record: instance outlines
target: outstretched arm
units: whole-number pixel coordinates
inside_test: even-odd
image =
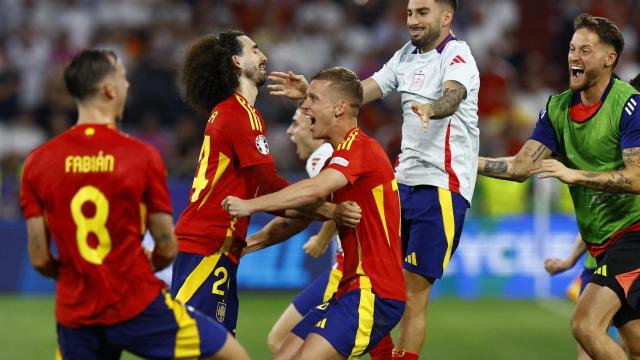
[[[269,75],[268,80],[276,83],[267,86],[270,93],[270,95],[286,97],[292,99],[303,99],[306,97],[306,93],[308,86],[308,82],[303,75],[296,74],[291,71],[287,72],[278,72],[274,71]],[[376,100],[382,97],[382,92],[378,84],[371,78],[369,78],[360,82],[363,88],[363,104],[365,104]]]
[[[428,104],[416,103],[411,104],[412,109],[421,119],[425,128],[427,128],[428,124],[431,119],[441,119],[453,115],[458,108],[460,104],[466,97],[467,92],[464,86],[456,81],[450,80],[443,83],[443,95],[433,102]]]
[[[297,219],[292,219],[277,217],[270,222],[263,228],[246,239],[247,245],[241,254],[244,256],[251,253],[265,248],[282,242],[297,234],[308,226],[311,220]]]
[[[572,268],[586,251],[586,247],[580,233],[578,233],[571,254],[567,258],[563,259],[555,258],[551,258],[545,259],[544,264],[545,270],[551,275],[563,272],[567,270]]]
[[[332,169],[326,169],[314,178],[303,180],[277,192],[255,198],[248,200],[244,200],[231,196],[224,199],[222,203],[223,208],[233,216],[244,217],[249,216],[256,212],[269,212],[287,209],[299,209],[308,206],[313,206],[322,204],[323,199],[336,190],[348,185],[348,179],[339,171]]]
[[[556,160],[544,160],[541,165],[530,172],[533,174],[537,174],[539,178],[547,178],[554,177],[567,184],[579,185],[607,192],[616,193],[627,193],[640,194],[640,147],[626,148],[622,152],[623,160],[626,166],[619,170],[604,172],[598,172],[570,169],[565,166]]]
[[[530,175],[530,170],[540,165],[543,160],[549,157],[552,153],[548,147],[538,141],[529,139],[514,157],[494,158],[478,157],[478,174],[490,177],[507,180],[521,182],[525,181]]]

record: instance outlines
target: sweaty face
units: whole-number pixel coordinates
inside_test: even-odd
[[[314,141],[312,132],[311,131],[311,122],[310,118],[306,116],[301,108],[297,108],[291,123],[287,129],[287,133],[292,141],[296,146],[296,152],[300,159],[305,160],[308,158],[314,149],[313,145]]]
[[[241,36],[237,38],[243,46],[243,50],[239,57],[241,67],[243,76],[244,76],[251,80],[259,87],[265,84],[267,79],[266,66],[267,58],[258,48],[257,44],[247,36]]]
[[[437,4],[434,0],[410,0],[407,7],[407,26],[409,30],[412,45],[420,49],[428,48],[435,45],[435,41],[441,36],[443,29],[442,24],[443,22],[444,10],[441,5]]]
[[[570,43],[570,47],[568,55],[569,74],[569,81],[570,89],[574,91],[582,91],[589,88],[597,83],[607,68],[607,59],[609,54],[613,51],[612,47],[601,42],[597,34],[585,28],[581,28],[575,32]]]
[[[314,139],[329,139],[329,130],[332,128],[335,121],[335,104],[331,98],[330,93],[330,82],[325,80],[313,80],[309,86],[306,99],[302,104],[301,108],[306,116],[310,119],[311,123],[310,129]]]

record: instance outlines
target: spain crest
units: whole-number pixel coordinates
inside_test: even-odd
[[[226,311],[226,303],[222,302],[218,302],[217,305],[216,315],[216,319],[220,322],[224,322]]]

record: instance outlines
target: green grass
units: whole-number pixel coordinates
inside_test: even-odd
[[[570,359],[575,357],[574,343],[569,330],[570,303],[562,301],[522,301],[495,299],[487,299],[468,301],[452,298],[439,298],[430,305],[428,317],[428,336],[421,357],[425,359],[516,359],[520,360],[535,359]],[[49,297],[25,297],[3,294],[0,298],[0,347],[3,353],[0,357],[5,360],[20,359],[52,359],[55,347],[55,332],[53,314],[53,299]],[[241,307],[238,328],[238,339],[254,359],[269,359],[266,343],[266,336],[273,323],[295,294],[291,293],[260,293],[246,292],[240,294]],[[136,359],[127,353],[122,359]]]

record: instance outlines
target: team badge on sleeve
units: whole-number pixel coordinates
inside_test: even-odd
[[[256,147],[259,152],[264,155],[268,155],[269,153],[269,147],[266,138],[262,135],[258,135],[256,138],[255,143],[256,141]]]

